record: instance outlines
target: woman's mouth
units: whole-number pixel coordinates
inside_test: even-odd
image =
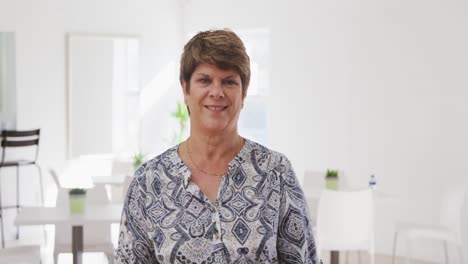
[[[226,108],[227,110],[227,106],[206,106],[204,107],[211,111],[216,112],[221,112],[225,110]]]

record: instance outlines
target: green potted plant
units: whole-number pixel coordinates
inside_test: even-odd
[[[145,156],[141,151],[136,153],[135,154],[133,157],[133,165],[135,171],[143,162],[144,158],[144,156]]]
[[[73,214],[83,214],[85,210],[86,200],[86,189],[78,188],[74,188],[69,191],[69,203],[70,213]]]
[[[338,171],[336,170],[327,169],[325,177],[326,183],[326,188],[332,190],[337,190],[338,188]]]
[[[176,111],[172,113],[172,116],[176,118],[179,124],[179,131],[175,133],[173,140],[174,145],[175,144],[179,144],[183,141],[186,129],[186,124],[189,117],[189,113],[187,108],[186,105],[180,102],[177,102],[177,107]]]

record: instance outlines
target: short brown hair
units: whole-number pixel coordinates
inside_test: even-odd
[[[191,76],[199,64],[204,63],[215,65],[224,70],[234,70],[239,73],[242,83],[242,93],[245,98],[250,80],[250,59],[247,53],[244,45],[241,39],[232,31],[228,29],[222,30],[211,30],[200,32],[189,40],[184,47],[184,50],[181,56],[180,67],[180,82],[185,81],[187,86],[187,92],[189,92]]]

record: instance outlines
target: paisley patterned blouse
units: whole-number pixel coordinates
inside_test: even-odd
[[[129,188],[122,216],[118,247],[116,257],[116,263],[305,263],[318,264],[318,260],[312,230],[310,216],[303,192],[299,185],[289,161],[285,156],[247,139],[242,149],[228,165],[228,172],[222,178],[216,204],[212,204],[195,183],[190,181],[191,173],[178,154],[177,145],[139,167]]]

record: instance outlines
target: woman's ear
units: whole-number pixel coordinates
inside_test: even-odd
[[[187,90],[187,84],[185,80],[182,80],[181,83],[182,88],[184,97],[185,98],[188,93]]]
[[[184,103],[186,106],[189,114],[190,116],[190,109],[188,105],[188,99],[189,93],[187,92],[187,88],[185,80],[181,80],[183,81],[181,82],[183,93],[184,99]]]

